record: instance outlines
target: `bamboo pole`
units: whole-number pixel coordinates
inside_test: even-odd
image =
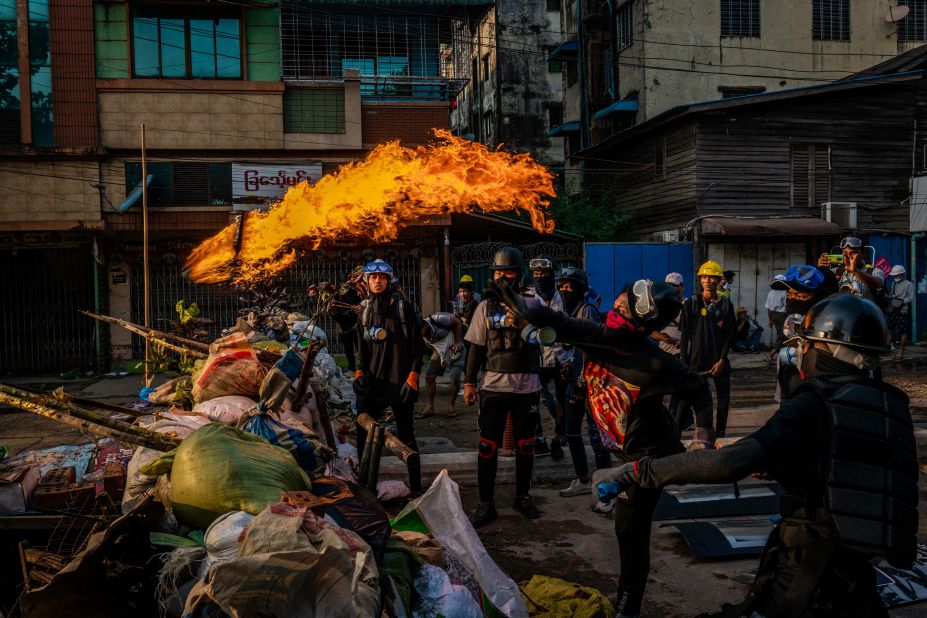
[[[176,351],[199,357],[206,357],[209,349],[209,344],[193,340],[169,333],[146,327],[130,322],[109,316],[82,310],[81,313],[89,317],[118,326],[146,338],[150,337],[158,344]],[[167,340],[175,341],[184,345],[170,344]]]
[[[115,404],[87,399],[79,398],[66,393],[47,393],[20,386],[15,388],[22,394],[12,392],[8,393],[17,396],[32,398],[43,397],[53,397],[55,400],[73,404],[84,409],[94,411],[109,411],[128,415],[137,418],[150,415],[151,411],[145,411],[129,408]],[[0,386],[9,386],[1,383]]]
[[[124,442],[161,451],[170,451],[178,445],[173,438],[152,432],[146,432],[150,435],[138,435],[98,424],[23,398],[16,397],[0,392],[0,404],[5,404],[29,412],[37,414],[73,427],[83,432],[89,432],[108,437]],[[143,432],[148,430],[137,429]]]
[[[145,136],[145,126],[142,122],[140,129],[141,162],[142,182],[142,217],[143,239],[143,292],[144,326],[149,329],[151,325],[150,312],[150,279],[149,256],[149,236],[148,213],[147,168]],[[145,343],[144,376],[146,388],[151,386],[153,376],[150,369],[150,350],[151,340],[146,336]]]

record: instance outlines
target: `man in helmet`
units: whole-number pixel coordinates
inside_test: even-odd
[[[571,497],[592,492],[589,469],[581,432],[583,419],[587,419],[589,439],[594,451],[596,469],[611,467],[611,456],[603,444],[587,404],[587,390],[583,371],[585,364],[585,355],[579,347],[566,344],[562,347],[570,354],[564,366],[567,379],[564,429],[576,477],[569,486],[559,491],[562,497]],[[567,316],[600,324],[601,318],[596,306],[588,300],[588,276],[585,271],[571,266],[561,270],[556,281],[563,304],[563,311]]]
[[[482,300],[481,295],[473,291],[474,281],[471,275],[465,274],[460,279],[458,293],[454,302],[454,314],[465,325],[469,325],[473,314],[478,304]]]
[[[730,382],[731,368],[727,357],[734,333],[735,321],[734,308],[729,299],[718,296],[718,288],[723,275],[721,266],[716,262],[710,260],[702,264],[697,274],[701,289],[684,302],[680,318],[681,337],[680,342],[681,359],[692,369],[709,377],[713,380],[717,397],[716,410],[715,432],[718,437],[724,437],[730,403]],[[684,401],[678,406],[677,421],[680,431],[684,430],[690,422],[689,406]]]
[[[398,438],[410,448],[417,450],[413,424],[413,409],[418,395],[423,349],[418,315],[415,309],[393,286],[394,274],[390,265],[380,258],[366,265],[363,278],[370,294],[363,304],[358,333],[359,363],[352,386],[357,394],[357,413],[365,413],[378,420],[388,406],[392,409],[397,427]],[[421,491],[421,471],[410,468],[410,489],[416,493]],[[366,437],[366,431],[357,424],[357,449],[361,457]]]
[[[909,310],[914,297],[914,288],[913,283],[905,278],[906,269],[901,265],[895,265],[889,273],[892,280],[892,286],[888,304],[887,318],[893,341],[898,335],[900,343],[900,348],[895,359],[903,358],[908,336],[910,319]]]
[[[586,355],[584,373],[590,406],[603,440],[620,461],[634,461],[647,454],[667,455],[684,451],[672,420],[663,404],[663,395],[677,393],[694,407],[697,421],[694,443],[696,447],[713,446],[714,440],[711,425],[711,395],[706,381],[679,360],[659,349],[647,336],[653,331],[661,331],[679,312],[682,304],[676,288],[670,283],[638,280],[619,295],[604,324],[564,316],[545,307],[533,306],[513,296],[505,296],[516,315],[536,326],[554,328],[559,341],[578,346]],[[620,616],[639,615],[650,566],[649,546],[652,518],[661,490],[633,488],[615,502],[614,512],[620,559],[617,608]]]
[[[491,266],[493,281],[483,301],[478,305],[465,338],[469,345],[464,384],[464,401],[469,406],[477,402],[477,381],[480,370],[485,370],[479,390],[479,426],[480,432],[477,467],[480,503],[469,517],[472,525],[478,529],[497,518],[494,497],[497,462],[508,415],[511,413],[515,446],[515,485],[516,495],[513,508],[527,518],[538,518],[540,514],[529,493],[534,460],[535,432],[539,421],[538,406],[541,384],[539,376],[541,350],[535,333],[510,319],[507,305],[502,301],[501,293],[504,288],[518,295],[522,292],[523,256],[515,247],[504,247],[496,252]]]
[[[778,481],[785,491],[780,504],[781,520],[769,537],[754,583],[745,601],[727,616],[888,616],[876,587],[876,574],[869,560],[875,556],[885,557],[894,566],[908,569],[916,554],[918,530],[918,463],[915,438],[906,395],[899,389],[868,377],[869,370],[888,349],[888,329],[881,310],[869,300],[846,294],[830,296],[816,304],[805,316],[798,339],[804,380],[787,406],[780,409],[760,430],[722,449],[660,458],[643,457],[632,465],[606,471],[597,490],[607,493],[634,488],[658,488],[667,484],[728,483],[762,471]]]

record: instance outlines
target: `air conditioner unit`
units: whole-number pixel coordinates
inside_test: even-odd
[[[841,229],[846,230],[856,229],[857,225],[857,203],[853,202],[825,202],[821,204],[821,219],[839,225]]]
[[[667,231],[657,232],[653,234],[653,240],[656,242],[678,242],[678,230],[669,230]]]

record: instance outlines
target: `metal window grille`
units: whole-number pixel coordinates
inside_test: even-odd
[[[348,69],[357,69],[360,74],[362,98],[394,100],[447,100],[457,95],[470,78],[470,31],[466,21],[444,16],[432,15],[359,13],[346,9],[340,11],[332,9],[320,10],[289,0],[281,5],[281,70],[284,81],[296,84],[341,81]]]
[[[791,149],[791,201],[793,207],[815,207],[822,202],[830,201],[831,191],[831,146],[824,144],[792,144]]]
[[[898,4],[904,6],[908,6],[910,10],[908,15],[898,23],[898,40],[903,42],[914,41],[927,41],[927,0],[900,0]]]
[[[617,18],[617,47],[618,51],[625,49],[633,44],[633,0],[630,0],[618,9]]]
[[[812,32],[814,40],[848,41],[850,37],[850,0],[813,0],[813,13]]]
[[[561,0],[546,0],[546,11],[551,12],[559,12],[561,9]]]
[[[179,163],[155,162],[148,164],[148,173],[154,177],[149,192],[149,205],[156,206],[226,206],[231,204],[231,163]],[[141,180],[141,163],[128,161],[125,165],[126,191],[128,194]]]
[[[760,0],[721,0],[720,6],[721,22],[721,37],[760,37]]]
[[[332,88],[289,88],[285,91],[283,104],[284,108],[284,133],[318,133],[341,134],[345,133],[344,98],[344,90]]]

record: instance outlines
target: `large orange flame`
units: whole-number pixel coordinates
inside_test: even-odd
[[[267,211],[245,213],[240,230],[234,223],[194,248],[186,263],[188,276],[197,283],[232,282],[241,285],[253,284],[272,277],[292,264],[296,258],[295,241],[306,239],[314,249],[326,240],[363,236],[376,244],[396,239],[400,229],[425,217],[477,211],[486,212],[527,211],[535,229],[545,233],[553,232],[554,224],[545,211],[555,193],[552,182],[553,174],[526,154],[515,155],[453,136],[447,130],[434,130],[441,143],[412,150],[392,141],[378,146],[362,161],[346,165],[312,185],[305,182],[290,188],[282,200]]]

